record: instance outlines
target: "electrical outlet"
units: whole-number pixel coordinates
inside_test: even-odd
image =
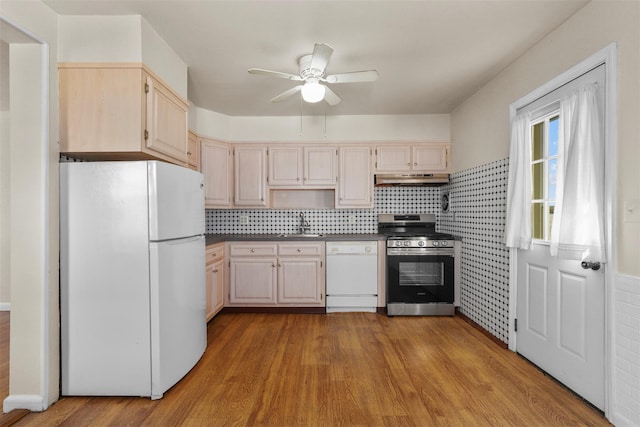
[[[249,221],[248,220],[248,216],[241,216],[240,215],[239,220],[240,225],[248,225]]]
[[[356,216],[354,215],[349,215],[348,218],[348,223],[351,224],[355,224],[356,222]]]

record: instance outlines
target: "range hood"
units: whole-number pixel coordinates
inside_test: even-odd
[[[437,186],[445,184],[449,182],[449,174],[387,174],[375,175],[375,186]]]

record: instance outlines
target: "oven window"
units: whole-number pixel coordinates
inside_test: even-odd
[[[444,286],[444,264],[441,262],[399,262],[399,286]]]

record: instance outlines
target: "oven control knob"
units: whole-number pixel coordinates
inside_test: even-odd
[[[403,242],[404,246],[409,246],[410,242],[407,240]]]
[[[421,246],[425,246],[425,241],[418,241],[418,246],[423,247]]]
[[[432,245],[434,246],[438,246],[440,245],[439,241],[433,241]]]
[[[449,242],[447,241],[443,241],[439,244],[442,246],[448,246],[449,244]]]

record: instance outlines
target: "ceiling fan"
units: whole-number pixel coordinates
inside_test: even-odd
[[[296,86],[272,98],[270,102],[279,102],[301,91],[302,97],[306,102],[315,103],[324,99],[331,106],[337,105],[342,99],[328,87],[322,83],[334,84],[338,83],[371,82],[378,78],[378,72],[374,70],[358,71],[325,76],[325,71],[331,55],[334,49],[325,44],[315,44],[313,53],[302,56],[299,60],[299,75],[254,68],[247,70],[251,74],[266,75],[290,80],[304,82],[304,84]]]

